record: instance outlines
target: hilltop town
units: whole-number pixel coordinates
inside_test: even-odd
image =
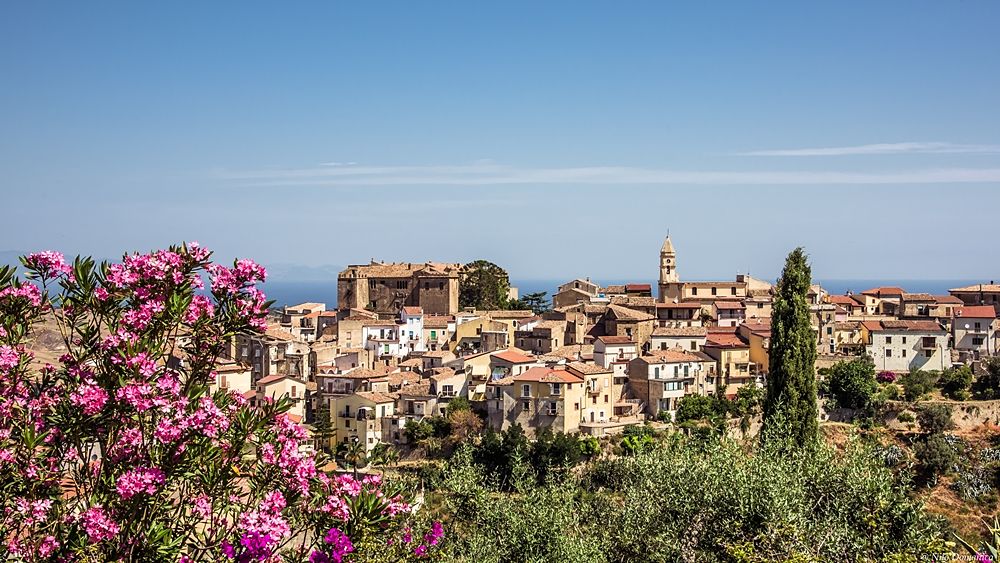
[[[602,287],[586,279],[571,279],[557,288],[548,311],[459,308],[460,264],[408,264],[375,262],[347,267],[338,277],[338,308],[329,310],[324,303],[304,303],[277,310],[265,334],[239,335],[225,362],[218,366],[215,387],[242,393],[250,402],[285,396],[294,403],[288,415],[312,428],[325,427],[315,437],[317,447],[331,448],[348,443],[362,444],[367,452],[381,444],[405,445],[407,425],[447,413],[451,401],[464,400],[497,432],[518,423],[530,437],[544,430],[602,437],[649,420],[671,421],[684,396],[721,394],[732,399],[743,386],[766,386],[769,358],[771,304],[775,289],[770,283],[742,274],[732,280],[688,281],[681,277],[677,252],[669,235],[660,249],[658,287],[640,283]],[[996,354],[1000,338],[1000,284],[989,283],[951,289],[948,296],[911,293],[900,287],[876,287],[858,294],[832,295],[814,284],[808,297],[818,354],[817,369],[867,354],[880,372],[940,371],[965,363],[977,371],[983,358]]]

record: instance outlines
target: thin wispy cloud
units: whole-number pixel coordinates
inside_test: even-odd
[[[738,156],[828,156],[873,155],[921,154],[1000,154],[1000,145],[960,144],[941,142],[902,142],[898,143],[886,143],[839,147],[781,149],[761,150],[737,153]]]
[[[783,185],[921,184],[1000,183],[1000,168],[933,168],[883,172],[813,171],[690,171],[659,168],[621,167],[610,166],[537,168],[509,166],[486,162],[448,166],[325,166],[295,169],[217,172],[217,177],[234,186],[245,187],[322,186],[334,187],[412,185],[463,185],[468,186],[507,185]]]

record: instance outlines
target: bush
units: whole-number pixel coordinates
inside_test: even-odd
[[[851,360],[838,362],[831,369],[830,378],[830,391],[836,400],[838,406],[853,409],[866,410],[870,409],[878,388],[875,376],[874,365],[868,356]]]
[[[827,447],[789,452],[759,450],[750,456],[738,442],[722,439],[696,444],[686,438],[675,438],[649,452],[595,462],[582,475],[559,484],[531,488],[512,495],[484,491],[478,468],[463,464],[454,471],[454,494],[449,495],[447,513],[457,515],[450,555],[460,560],[491,563],[514,561],[609,562],[639,561],[661,563],[680,561],[868,561],[903,560],[906,554],[929,551],[944,531],[939,522],[925,513],[877,452],[854,445],[843,455]],[[752,553],[752,558],[736,559],[732,553]]]
[[[961,366],[957,368],[949,368],[943,372],[937,383],[945,397],[955,400],[966,400],[970,397],[969,389],[973,381],[973,371],[967,366]]]
[[[920,407],[917,412],[917,417],[919,421],[921,429],[925,432],[931,434],[939,434],[954,427],[951,415],[951,408],[946,405],[940,404],[928,404]]]
[[[912,412],[906,411],[902,411],[897,416],[897,421],[907,424],[915,422],[916,419]]]
[[[877,374],[876,378],[879,382],[884,383],[894,383],[897,378],[897,373],[890,371],[881,371]]]
[[[679,424],[690,421],[715,419],[721,416],[725,416],[726,408],[724,403],[713,395],[686,395],[680,399],[677,410],[675,414],[675,422]]]
[[[989,400],[1000,399],[1000,357],[993,357],[984,361],[985,373],[976,378],[971,387],[972,394],[976,399],[985,400]]]
[[[931,392],[934,388],[937,377],[934,373],[920,370],[914,370],[898,380],[903,387],[906,400],[913,401]]]
[[[918,442],[913,446],[913,451],[916,458],[921,465],[926,476],[932,479],[945,474],[952,470],[959,459],[958,453],[952,442],[943,434],[931,434],[926,440]]]
[[[23,561],[134,561],[153,562],[339,558],[348,551],[362,557],[373,540],[381,551],[406,520],[409,508],[402,490],[374,476],[359,481],[350,475],[331,478],[318,470],[327,460],[309,453],[309,434],[287,414],[293,403],[285,398],[248,403],[240,392],[216,389],[216,365],[238,335],[258,335],[264,331],[268,305],[257,285],[266,277],[263,268],[249,260],[236,260],[231,268],[210,262],[210,252],[193,243],[151,253],[127,255],[120,263],[97,265],[91,258],[78,258],[70,266],[59,253],[45,252],[22,258],[30,283],[16,278],[11,267],[0,267],[0,531],[5,559]],[[52,366],[36,369],[25,346],[41,320],[56,325],[64,353]]]

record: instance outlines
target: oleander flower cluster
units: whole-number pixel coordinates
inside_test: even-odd
[[[0,268],[0,550],[13,560],[74,562],[109,561],[366,561],[365,546],[400,550],[398,560],[426,560],[445,533],[438,523],[421,535],[407,530],[413,511],[408,493],[376,476],[329,475],[318,469],[327,462],[312,452],[308,433],[285,414],[290,404],[283,399],[252,404],[241,395],[217,388],[215,367],[231,346],[235,334],[265,331],[268,303],[260,287],[266,270],[251,260],[236,260],[230,268],[211,261],[211,252],[194,242],[144,254],[128,254],[118,263],[98,264],[88,257],[68,262],[61,253],[45,251],[23,257],[24,280],[8,267]],[[32,341],[42,328],[62,339],[63,356],[49,364],[38,360],[32,352]]]

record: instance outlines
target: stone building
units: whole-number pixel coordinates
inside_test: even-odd
[[[338,309],[370,309],[381,315],[397,316],[404,306],[420,307],[425,314],[453,315],[459,311],[459,279],[461,268],[460,264],[425,263],[421,264],[407,263],[386,263],[373,261],[366,265],[351,265],[338,275]]]

